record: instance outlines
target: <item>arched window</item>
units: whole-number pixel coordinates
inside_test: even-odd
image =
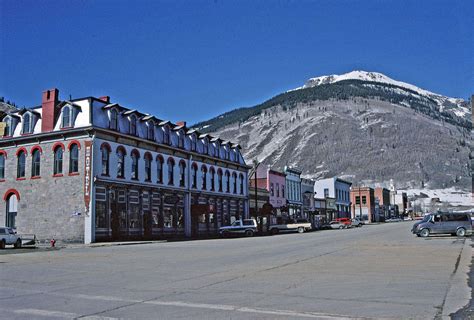
[[[71,108],[68,106],[64,106],[62,110],[62,128],[72,127],[71,126]]]
[[[243,174],[239,174],[240,182],[240,194],[244,194],[244,178]]]
[[[234,171],[232,174],[233,184],[233,193],[236,194],[237,192],[237,175]]]
[[[10,117],[5,117],[3,121],[5,123],[4,136],[10,137],[8,136],[13,136],[14,130],[14,123],[12,118]]]
[[[5,155],[1,153],[0,154],[0,179],[4,179],[5,177]]]
[[[196,151],[197,149],[197,139],[196,135],[193,134],[191,137],[191,149],[192,151]]]
[[[163,143],[165,144],[170,145],[170,130],[169,126],[165,125],[164,127],[163,138]]]
[[[151,181],[151,173],[152,157],[150,153],[146,153],[144,157],[145,165],[145,181]]]
[[[215,190],[215,171],[213,167],[211,167],[210,170],[210,190],[213,191]]]
[[[109,128],[113,130],[118,130],[118,114],[116,110],[115,109],[111,109],[110,112],[110,119]]]
[[[155,140],[155,138],[154,123],[152,122],[148,122],[147,134],[147,138],[150,140]]]
[[[110,153],[110,149],[108,145],[107,144],[103,144],[101,147],[102,168],[102,175],[107,176],[109,176],[109,171]]]
[[[223,185],[222,180],[222,176],[223,174],[221,169],[218,169],[217,173],[218,179],[218,191],[221,192],[222,192],[222,187]]]
[[[53,174],[56,175],[61,175],[63,172],[63,150],[61,146],[57,146],[54,150],[54,155]]]
[[[35,149],[32,154],[32,167],[31,176],[34,177],[39,177],[40,175],[40,160],[41,162],[40,150],[36,149]]]
[[[23,131],[21,131],[25,134],[26,133],[31,133],[31,117],[29,113],[25,113],[23,117]]]
[[[203,164],[201,168],[202,180],[202,190],[206,190],[207,186],[207,167],[204,165]]]
[[[71,145],[69,150],[70,154],[69,165],[69,173],[78,173],[78,169],[79,149],[77,144],[75,143]]]
[[[175,163],[173,158],[169,157],[167,162],[168,170],[168,183],[169,185],[173,185],[174,183],[174,167]]]
[[[230,191],[230,175],[229,171],[227,171],[225,172],[226,182],[226,192],[229,193]]]
[[[131,171],[131,179],[138,180],[138,166],[139,154],[137,150],[133,150],[131,153],[132,162]]]
[[[207,137],[206,136],[203,140],[203,154],[209,154],[209,141]]]
[[[125,176],[125,152],[122,146],[117,149],[117,177],[120,178],[124,178]]]
[[[137,120],[135,115],[131,115],[130,118],[130,127],[129,129],[130,135],[136,135],[137,133]]]
[[[192,183],[191,187],[193,188],[197,188],[197,173],[198,167],[196,163],[193,163],[191,169],[192,179]]]
[[[183,130],[180,130],[178,136],[178,147],[180,148],[184,148],[185,142],[185,135]]]
[[[25,177],[26,161],[26,155],[25,151],[21,150],[18,154],[17,159],[17,178],[23,178]]]
[[[185,161],[181,160],[179,164],[180,176],[180,187],[185,187],[185,175],[186,165]]]
[[[158,156],[156,160],[157,162],[157,182],[159,183],[163,183],[163,164],[164,162],[163,157],[159,156]]]
[[[12,192],[5,197],[6,203],[6,226],[12,228],[16,228],[16,224],[15,219],[16,221],[18,202],[19,198],[17,194],[18,193]]]

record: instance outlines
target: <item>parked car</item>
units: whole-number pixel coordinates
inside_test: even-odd
[[[364,223],[357,218],[353,218],[352,220],[351,218],[351,226],[356,227],[362,227]]]
[[[390,218],[385,220],[385,222],[399,222],[403,221],[401,218],[397,217],[392,217]]]
[[[230,226],[226,226],[219,228],[219,233],[223,238],[232,234],[237,235],[254,236],[254,235],[257,231],[257,223],[255,219],[245,219],[243,220],[237,220],[233,222]]]
[[[310,222],[304,219],[299,219],[295,221],[290,221],[286,223],[280,224],[270,225],[268,229],[269,233],[272,234],[277,234],[282,231],[297,231],[298,233],[302,233],[306,231],[311,231],[312,227]]]
[[[343,224],[347,227],[351,227],[352,223],[350,218],[337,218],[333,220],[339,222]]]
[[[461,237],[472,234],[472,226],[471,221],[470,214],[462,213],[435,213],[425,216],[423,220],[415,223],[411,231],[418,236],[427,237],[431,234],[447,234],[456,235]]]
[[[21,248],[22,244],[22,242],[21,237],[17,235],[15,231],[12,228],[8,227],[0,227],[0,249],[4,249],[6,245],[14,245],[15,248]]]
[[[347,228],[347,225],[344,224],[339,221],[331,221],[329,224],[330,228],[333,229],[343,229]]]

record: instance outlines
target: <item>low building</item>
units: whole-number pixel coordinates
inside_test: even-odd
[[[333,177],[331,178],[323,179],[315,181],[314,188],[315,198],[334,198],[336,206],[336,215],[334,218],[350,217],[351,213],[351,209],[350,190],[352,183],[337,177]]]
[[[374,194],[376,202],[378,202],[378,218],[376,213],[376,220],[378,221],[382,221],[389,218],[390,216],[390,192],[387,188],[378,187],[374,189]]]
[[[360,186],[351,188],[350,197],[352,203],[351,216],[353,218],[358,218],[363,221],[370,222],[376,221],[375,216],[375,202],[374,189],[369,187],[363,187]]]
[[[250,186],[255,186],[255,176],[257,179],[257,184],[259,188],[265,188],[269,193],[269,202],[272,206],[274,211],[275,216],[282,216],[281,208],[286,207],[286,195],[285,191],[286,185],[286,174],[272,169],[269,167],[258,167],[256,176],[253,174],[250,178]]]
[[[184,122],[175,124],[111,102],[109,97],[87,97],[71,100],[59,100],[59,90],[53,89],[43,92],[41,106],[5,113],[1,119],[5,126],[4,134],[0,141],[0,193],[3,197],[5,210],[0,210],[0,220],[17,229],[18,233],[35,233],[40,240],[55,239],[65,241],[82,242],[179,237],[190,237],[215,234],[220,226],[229,224],[232,220],[248,216],[248,169],[238,145],[188,128]]]
[[[286,185],[287,195],[286,193],[288,215],[290,219],[297,219],[302,217],[302,207],[303,205],[301,189],[301,175],[302,171],[296,168],[285,166],[284,171],[286,175]]]
[[[302,178],[301,181],[301,188],[303,204],[302,209],[302,217],[305,219],[310,219],[312,215],[313,215],[315,210],[314,193],[314,180]]]

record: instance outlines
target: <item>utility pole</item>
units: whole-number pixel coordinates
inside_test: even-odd
[[[362,221],[362,203],[361,192],[361,188],[359,185],[359,210],[360,208],[359,220]]]

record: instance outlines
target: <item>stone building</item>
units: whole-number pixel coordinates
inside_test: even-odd
[[[90,243],[95,241],[187,237],[215,234],[220,226],[230,224],[236,219],[248,216],[248,168],[237,145],[188,128],[184,122],[175,124],[111,102],[109,97],[90,97],[60,101],[58,89],[44,91],[41,106],[6,113],[2,118],[5,128],[0,144],[0,193],[3,197],[5,209],[0,211],[0,220],[17,229],[18,233],[34,233],[42,240],[54,238],[58,240]]]

